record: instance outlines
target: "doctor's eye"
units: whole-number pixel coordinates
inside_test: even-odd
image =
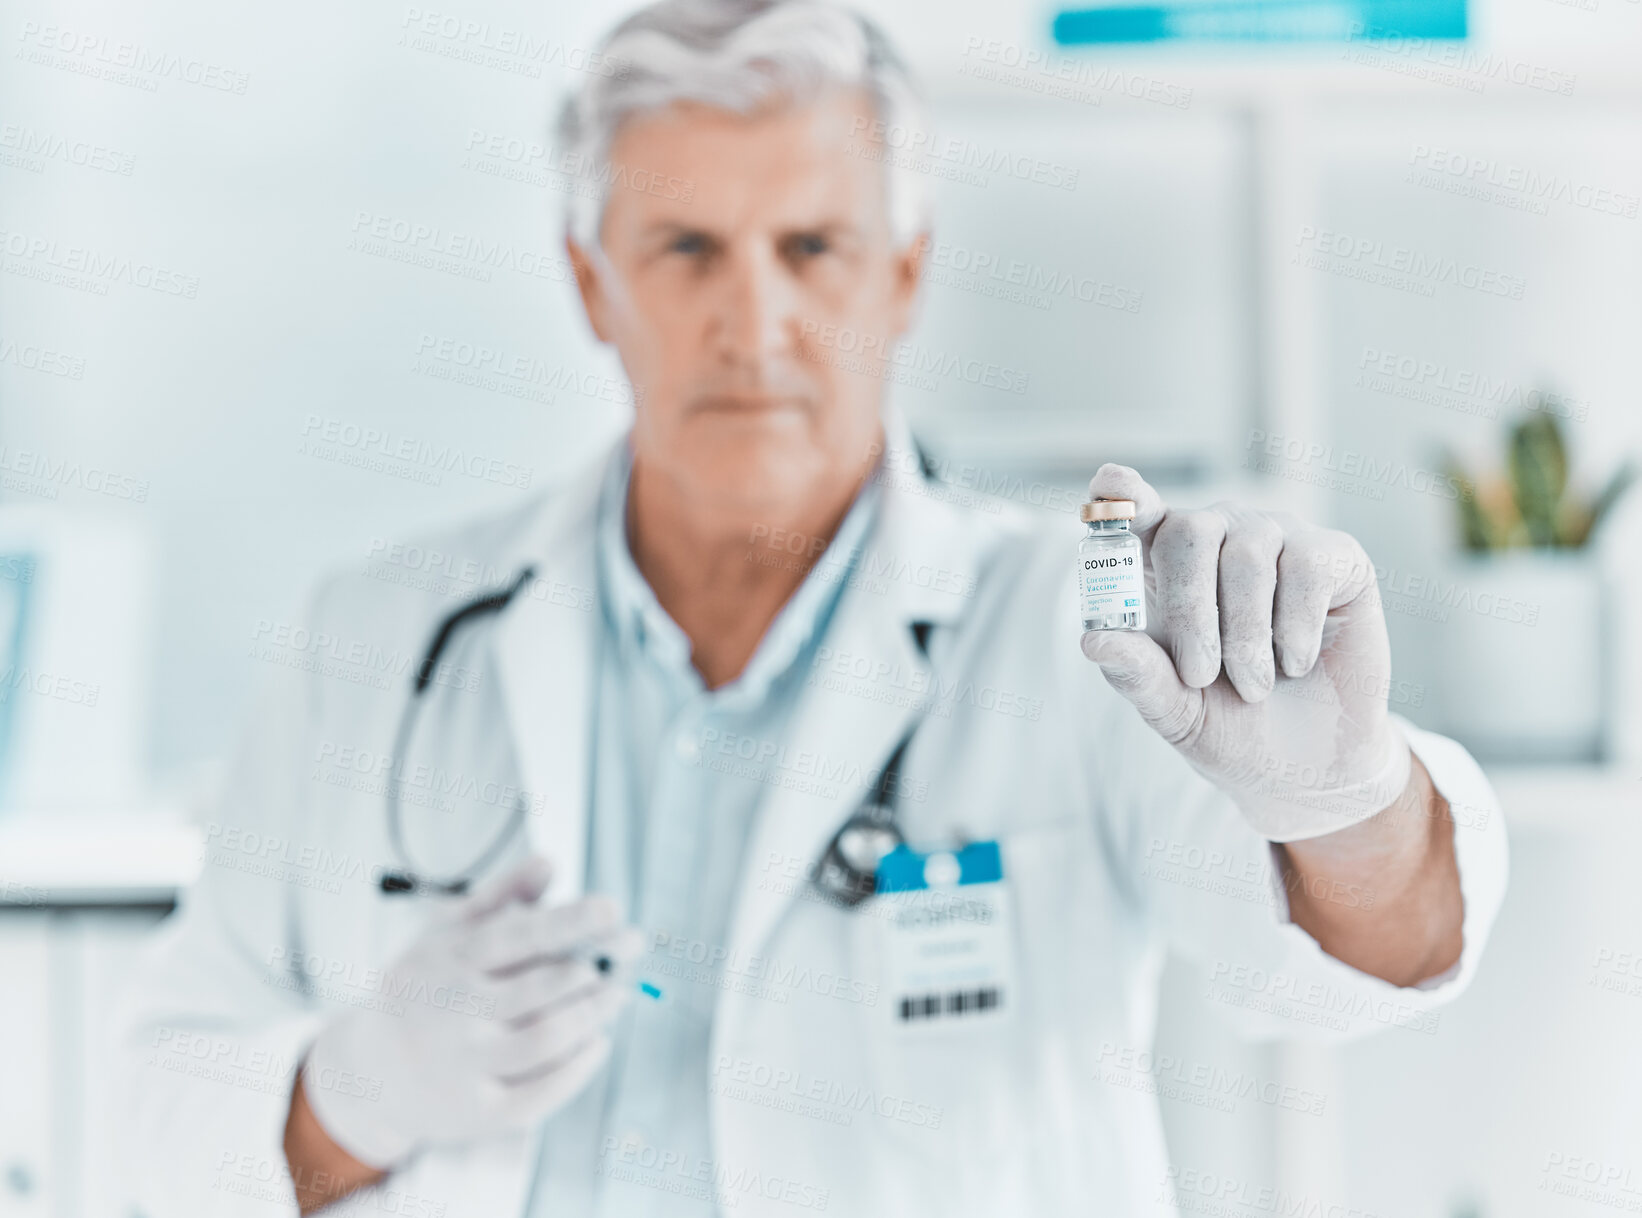
[[[715,243],[705,233],[685,231],[677,234],[670,242],[667,248],[669,253],[679,254],[691,259],[703,259],[711,256],[715,249]]]
[[[826,234],[818,232],[795,233],[782,240],[782,255],[790,262],[799,263],[826,253],[832,249],[832,243]]]

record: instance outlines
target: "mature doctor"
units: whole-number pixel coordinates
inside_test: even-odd
[[[1389,714],[1390,656],[1372,565],[1350,536],[1230,504],[1175,510],[1130,468],[1101,466],[1090,497],[1132,500],[1147,567],[1150,633],[1080,634],[1071,577],[1079,525],[1026,507],[981,512],[953,504],[884,397],[884,357],[913,316],[927,229],[917,174],[885,167],[882,125],[921,130],[916,95],[881,35],[847,11],[820,4],[663,0],[618,26],[604,50],[627,71],[591,78],[566,107],[562,138],[612,190],[572,208],[568,241],[589,323],[640,392],[631,432],[604,457],[519,511],[426,541],[456,578],[418,587],[390,564],[331,579],[311,602],[310,628],[372,654],[420,658],[443,639],[420,693],[405,676],[385,691],[332,672],[289,670],[258,712],[229,795],[209,827],[207,864],[118,1003],[132,1170],[144,1214],[292,1214],[326,1206],[450,1218],[547,1215],[1173,1213],[1174,1194],[1155,1102],[1143,1086],[1113,1086],[1102,1068],[1148,1048],[1164,950],[1191,960],[1213,1002],[1255,1034],[1425,1033],[1472,974],[1505,885],[1504,833],[1491,790],[1461,748]],[[841,332],[878,337],[876,364],[841,357]]]

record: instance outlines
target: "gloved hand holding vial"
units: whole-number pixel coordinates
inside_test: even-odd
[[[1134,469],[1109,463],[1097,471],[1081,513],[1090,530],[1079,547],[1078,572],[1083,651],[1149,724],[1207,778],[1229,794],[1258,832],[1275,842],[1328,835],[1390,807],[1409,784],[1413,754],[1387,709],[1391,672],[1390,648],[1373,564],[1354,537],[1226,501],[1201,510],[1172,510]],[[1138,583],[1140,604],[1128,605]]]

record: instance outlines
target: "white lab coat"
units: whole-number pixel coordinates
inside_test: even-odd
[[[1502,817],[1482,772],[1456,743],[1407,727],[1413,747],[1460,818],[1456,841],[1465,898],[1463,959],[1445,978],[1400,989],[1333,960],[1288,919],[1281,889],[1258,877],[1271,855],[1232,805],[1147,728],[1079,652],[1073,583],[1076,520],[1015,504],[961,504],[917,477],[904,427],[892,413],[883,510],[857,579],[845,591],[754,829],[728,948],[751,980],[724,988],[713,1033],[715,1154],[740,1213],[954,1214],[1169,1214],[1161,1123],[1151,1094],[1100,1080],[1113,1051],[1151,1044],[1158,973],[1169,947],[1199,968],[1220,1009],[1255,1035],[1332,1036],[1421,1021],[1468,984],[1504,891],[1507,858]],[[374,869],[395,864],[385,834],[378,760],[390,752],[408,678],[436,622],[455,604],[533,562],[538,580],[503,616],[458,635],[448,686],[435,690],[447,774],[520,782],[534,797],[529,839],[560,866],[556,895],[570,896],[583,880],[596,605],[592,519],[603,459],[516,512],[428,541],[398,564],[330,579],[311,605],[319,672],[281,667],[214,822],[204,872],[142,958],[117,1010],[137,1198],[147,1216],[297,1213],[278,1177],[292,1072],[319,1026],[351,1002],[371,1001],[371,976],[412,941],[435,899],[383,896]],[[958,834],[999,840],[1015,906],[1018,987],[1003,1018],[893,1028],[881,972],[881,919],[807,899],[802,877],[910,723],[921,690],[935,701],[906,759],[900,817],[911,843],[938,846]],[[520,1215],[534,1170],[532,1136],[431,1150],[357,1202],[365,1212],[491,1218]],[[411,849],[424,869],[455,869],[478,853],[503,814],[500,795],[474,814],[408,813]],[[555,1212],[585,1213],[587,1180],[553,1183]],[[734,764],[738,741],[708,746],[702,764]],[[454,589],[407,587],[429,570],[455,577]],[[357,678],[373,664],[399,675],[383,689]],[[926,661],[909,624],[933,622]],[[797,1080],[757,1087],[780,1069]]]

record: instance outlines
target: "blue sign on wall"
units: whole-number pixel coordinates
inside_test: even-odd
[[[1136,43],[1167,41],[1265,41],[1270,42],[1434,39],[1463,39],[1467,36],[1466,0],[1207,0],[1188,3],[1101,6],[1062,11],[1053,20],[1053,37],[1062,45]]]

